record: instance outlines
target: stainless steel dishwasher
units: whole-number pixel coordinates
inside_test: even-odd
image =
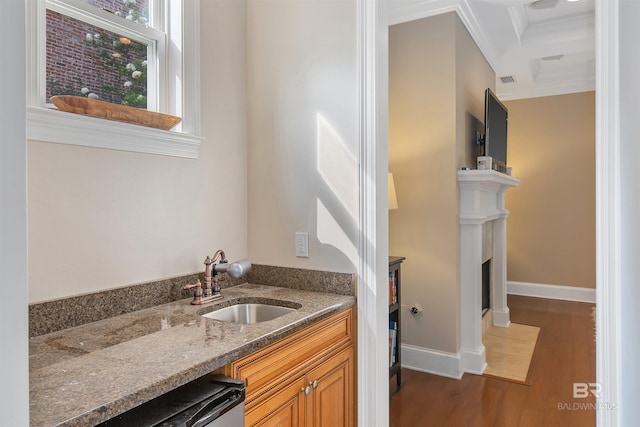
[[[244,427],[244,410],[245,388],[244,382],[220,375],[207,375],[189,383],[103,423],[98,427],[206,427]]]

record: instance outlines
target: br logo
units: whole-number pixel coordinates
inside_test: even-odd
[[[573,398],[587,398],[590,394],[597,398],[599,398],[602,390],[602,386],[598,383],[573,383]]]

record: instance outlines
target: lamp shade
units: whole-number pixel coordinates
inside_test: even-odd
[[[394,181],[392,173],[388,173],[388,208],[389,210],[393,210],[398,209],[398,205],[397,201],[395,188]]]

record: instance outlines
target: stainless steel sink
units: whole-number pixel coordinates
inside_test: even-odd
[[[241,303],[216,310],[202,315],[204,317],[228,322],[246,324],[269,321],[294,311],[296,311],[296,308],[285,307],[276,305],[257,303]]]

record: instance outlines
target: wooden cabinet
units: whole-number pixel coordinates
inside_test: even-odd
[[[396,376],[396,383],[398,387],[401,385],[401,320],[400,314],[401,306],[401,263],[406,259],[403,257],[389,257],[389,360],[389,378]]]
[[[307,376],[307,384],[312,388],[307,398],[307,427],[318,427],[353,426],[354,403],[353,399],[354,377],[354,363],[353,346],[351,346],[314,369]]]
[[[268,427],[272,426],[289,427],[304,425],[306,412],[305,397],[306,397],[304,392],[306,385],[305,377],[299,377],[283,386],[268,399],[266,399],[259,405],[254,405],[253,410],[245,410],[245,426],[253,426]]]
[[[225,367],[225,375],[246,381],[245,426],[276,426],[351,427],[355,426],[355,367],[353,307],[322,321],[230,364]]]

